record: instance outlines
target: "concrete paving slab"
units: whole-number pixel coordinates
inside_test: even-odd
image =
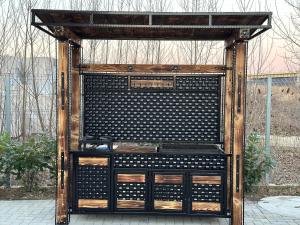
[[[203,218],[183,216],[156,216],[152,215],[148,216],[132,215],[101,214],[95,215],[90,214],[88,215],[71,215],[71,220],[70,225],[150,225],[154,224],[159,225],[218,225],[229,225],[229,219],[211,218]],[[0,225],[54,225],[54,220],[55,204],[54,200],[20,200],[18,201],[0,201]],[[277,213],[271,212],[262,207],[257,202],[247,201],[245,203],[245,225],[300,225],[300,218],[291,217],[287,215],[283,216]]]
[[[285,216],[291,218],[300,219],[300,196],[273,196],[271,197],[267,197],[262,199],[258,202],[258,206],[265,210],[278,215]]]

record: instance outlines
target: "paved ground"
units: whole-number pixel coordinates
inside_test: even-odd
[[[201,225],[219,225],[228,224],[228,220],[224,219],[204,218],[206,219],[200,218],[162,216],[143,216],[121,215],[72,215],[70,225],[139,225],[148,225],[152,224],[169,225],[190,225],[194,224]],[[54,225],[54,200],[21,200],[19,201],[0,201],[0,225]],[[288,217],[277,214],[274,214],[262,208],[255,202],[246,202],[245,207],[245,225],[300,225],[300,219],[295,218],[290,216]]]

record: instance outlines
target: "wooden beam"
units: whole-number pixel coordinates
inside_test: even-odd
[[[57,84],[58,82],[57,91],[57,155],[57,187],[56,218],[57,224],[64,224],[68,222],[68,198],[67,200],[68,192],[68,164],[69,162],[68,145],[68,100],[67,96],[68,92],[68,78],[69,72],[68,68],[69,46],[68,42],[59,42],[58,47],[58,67]]]
[[[65,41],[69,41],[71,44],[77,46],[75,47],[80,47],[81,43],[81,38],[72,31],[69,29],[63,26],[56,26],[58,27],[54,27],[53,35],[55,36],[60,40]]]
[[[71,142],[70,146],[72,151],[77,151],[79,146],[79,140],[80,120],[80,80],[79,71],[77,70],[72,70],[72,85],[71,106]],[[71,51],[72,57],[72,67],[79,64],[80,62],[80,47],[74,46],[73,46]]]
[[[228,70],[226,71],[225,82],[225,111],[224,116],[225,114],[224,141],[224,147],[226,155],[231,153],[231,140],[232,136],[231,132],[232,116],[232,79],[233,73],[232,75],[232,70]],[[231,187],[230,180],[231,170],[230,159],[228,156],[227,165],[227,209],[231,209]],[[228,67],[232,67],[233,65],[233,49],[231,48],[227,48],[226,51],[226,66]]]
[[[233,141],[233,206],[232,225],[242,225],[243,223],[244,210],[243,207],[243,171],[244,142],[244,138],[245,130],[244,132],[245,112],[245,105],[246,83],[246,77],[245,73],[246,69],[246,59],[245,57],[247,45],[245,42],[236,43],[236,67],[234,79],[234,107],[233,124],[234,128]]]
[[[178,65],[156,64],[131,64],[133,65],[127,64],[84,64],[80,65],[77,65],[77,67],[80,67],[83,72],[134,72],[157,73],[223,73],[226,71],[226,67],[223,65]]]

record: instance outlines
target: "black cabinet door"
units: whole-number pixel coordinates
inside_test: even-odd
[[[185,212],[185,198],[184,173],[168,172],[154,172],[152,175],[152,207],[154,211],[167,212]]]
[[[201,214],[205,215],[210,214],[216,214],[220,215],[224,214],[224,204],[226,201],[225,185],[224,181],[224,177],[221,172],[219,175],[218,173],[212,174],[206,173],[192,173],[190,176],[190,183],[189,188],[190,186],[189,194],[190,192],[189,201],[189,209],[190,213],[195,214]]]
[[[78,157],[75,164],[76,168],[75,185],[75,203],[78,210],[93,211],[105,211],[109,210],[111,205],[109,200],[110,198],[110,180],[109,157]]]
[[[145,211],[147,207],[148,199],[148,195],[147,176],[146,172],[142,171],[132,170],[128,171],[122,171],[116,170],[114,180],[114,203],[116,211]]]

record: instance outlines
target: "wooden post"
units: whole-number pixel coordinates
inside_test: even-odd
[[[75,151],[78,150],[79,138],[80,118],[80,83],[79,70],[74,68],[79,64],[80,64],[80,46],[73,46],[71,51],[72,55],[72,93],[71,102],[72,100],[71,109],[71,150]]]
[[[226,90],[225,91],[225,114],[224,112],[225,117],[224,132],[224,147],[226,155],[231,153],[231,141],[232,135],[231,135],[232,113],[232,79],[233,71],[228,69],[226,72],[225,85]],[[231,193],[231,178],[230,180],[231,172],[231,168],[230,159],[228,156],[227,165],[227,209],[230,210],[231,208],[231,197],[230,199]],[[227,48],[226,51],[226,66],[227,68],[231,67],[232,69],[233,65],[233,49],[231,48]]]
[[[58,59],[57,90],[57,185],[56,208],[56,224],[68,224],[68,198],[67,200],[68,192],[68,165],[69,161],[68,146],[68,80],[69,70],[68,66],[69,50],[69,46],[68,42],[59,42],[58,47]]]
[[[244,145],[244,136],[245,132],[244,128],[245,116],[245,105],[246,83],[246,57],[245,57],[247,45],[246,42],[240,42],[235,44],[236,50],[236,56],[234,80],[234,97],[233,132],[233,206],[232,225],[242,225],[244,220],[243,197],[243,167]]]

